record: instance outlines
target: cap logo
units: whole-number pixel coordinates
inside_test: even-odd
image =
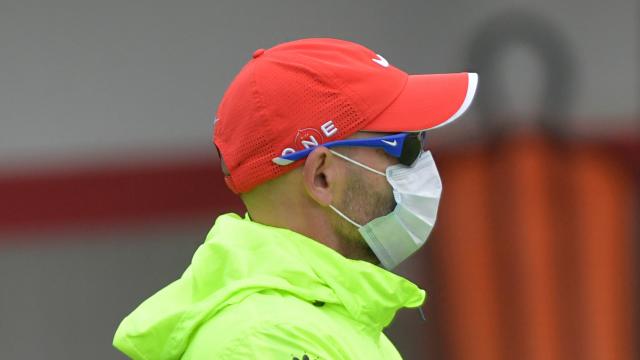
[[[311,128],[305,128],[298,131],[296,135],[294,143],[297,148],[307,148],[317,146],[324,140],[322,134],[318,130]]]
[[[315,147],[325,142],[325,139],[334,136],[338,131],[333,122],[333,120],[329,120],[320,126],[320,131],[313,128],[306,128],[298,130],[294,142],[296,149],[292,148],[287,148],[282,151],[282,155],[284,155],[295,152],[299,150]]]
[[[377,56],[377,58],[373,58],[372,60],[383,67],[389,67],[389,63],[385,58],[378,54],[376,54]]]

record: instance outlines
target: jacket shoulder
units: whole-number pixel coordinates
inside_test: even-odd
[[[207,359],[211,358],[228,359],[263,359],[267,358],[292,359],[303,359],[305,354],[309,360],[318,359],[348,359],[352,358],[348,352],[348,346],[343,345],[343,339],[350,337],[349,329],[340,329],[319,307],[295,297],[273,291],[253,294],[241,302],[228,306],[207,322],[195,333],[182,359]]]

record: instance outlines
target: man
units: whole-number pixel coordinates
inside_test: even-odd
[[[134,359],[400,359],[400,355],[382,332],[400,308],[421,306],[426,292],[389,271],[418,249],[425,241],[434,224],[441,190],[441,181],[430,153],[423,150],[427,142],[423,131],[450,123],[469,107],[477,85],[477,74],[409,75],[391,65],[384,57],[356,43],[333,39],[304,39],[257,51],[233,81],[220,104],[214,126],[214,142],[219,151],[227,185],[243,199],[249,213],[243,218],[231,213],[219,217],[182,277],[144,302],[122,322],[115,335],[114,345]]]

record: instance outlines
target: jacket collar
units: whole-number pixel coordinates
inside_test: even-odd
[[[255,276],[264,276],[286,279],[290,285],[285,289],[306,300],[340,304],[345,308],[352,318],[379,330],[387,326],[400,308],[421,306],[425,299],[425,292],[409,281],[380,267],[364,261],[348,259],[332,249],[316,241],[290,230],[263,225],[252,221],[247,216],[243,219],[234,214],[227,214],[219,217],[204,243],[225,251],[236,264],[232,266],[238,273],[231,277],[243,278]],[[192,266],[196,264],[197,253]]]

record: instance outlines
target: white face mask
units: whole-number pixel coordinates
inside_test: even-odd
[[[385,268],[390,269],[394,268],[421,247],[426,241],[435,223],[439,201],[441,196],[442,184],[434,161],[430,152],[424,152],[412,167],[399,164],[387,167],[386,174],[331,150],[335,155],[375,173],[386,177],[392,187],[395,200],[397,204],[395,208],[391,213],[374,219],[363,225],[357,223],[331,205],[330,206],[336,213],[357,227],[360,233]]]

